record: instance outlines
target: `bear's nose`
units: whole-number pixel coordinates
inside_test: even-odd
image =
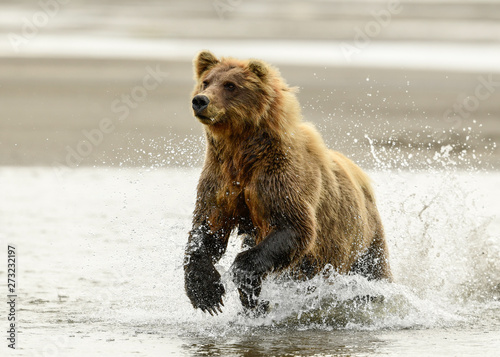
[[[198,113],[202,111],[206,108],[207,108],[210,101],[208,97],[204,95],[197,95],[193,98],[192,103],[192,107],[196,113]]]

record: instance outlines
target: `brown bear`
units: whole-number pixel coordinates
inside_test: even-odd
[[[222,296],[226,293],[220,276],[214,265],[225,252],[230,234],[235,228],[251,247],[238,254],[231,268],[232,275],[239,292],[241,303],[247,311],[258,313],[267,311],[267,303],[259,300],[262,279],[269,273],[285,273],[295,279],[308,279],[320,272],[329,263],[339,274],[358,273],[370,279],[391,279],[386,241],[369,178],[360,168],[340,153],[329,150],[313,126],[302,121],[300,106],[294,90],[287,85],[277,69],[259,60],[218,59],[209,51],[201,51],[194,60],[195,84],[192,102],[195,117],[204,125],[207,145],[205,161],[198,186],[192,227],[186,249],[184,264],[186,292],[194,307],[211,314],[221,312]]]

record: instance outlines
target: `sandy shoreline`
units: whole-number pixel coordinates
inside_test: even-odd
[[[217,7],[218,1],[159,1],[124,2],[115,0],[61,1],[48,11],[38,2],[8,0],[0,4],[0,118],[0,165],[113,166],[190,166],[202,164],[204,148],[201,125],[192,117],[190,107],[192,80],[191,59],[198,50],[208,47],[217,54],[261,58],[279,67],[290,85],[301,87],[299,95],[305,119],[316,124],[329,146],[342,151],[367,168],[401,168],[406,169],[440,167],[445,154],[460,167],[500,168],[500,152],[494,142],[500,143],[500,65],[496,59],[500,56],[500,0],[460,0],[419,2],[375,0],[289,1],[285,7],[281,1],[230,1],[222,14]],[[348,59],[342,49],[354,44],[357,52]]]
[[[190,109],[190,93],[193,85],[190,61],[132,60],[60,58],[0,58],[0,95],[3,114],[0,123],[0,165],[86,165],[165,166],[172,165],[189,166],[202,164],[204,146],[201,125],[192,117]],[[500,152],[492,143],[500,141],[500,92],[494,90],[471,111],[458,113],[453,109],[486,82],[500,80],[499,74],[429,70],[331,67],[280,65],[281,72],[289,84],[300,87],[299,97],[305,119],[316,124],[329,146],[344,152],[368,168],[378,166],[369,141],[380,159],[391,161],[393,167],[426,168],[430,158],[444,146],[451,144],[451,155],[463,156],[459,166],[499,167]],[[103,122],[109,126],[101,135],[96,132]]]

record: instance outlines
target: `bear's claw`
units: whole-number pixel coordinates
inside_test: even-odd
[[[208,307],[204,305],[199,306],[199,307],[204,313],[208,312],[211,316],[216,315],[223,312],[221,308],[221,306],[224,306],[222,298],[222,296],[219,301],[214,305],[210,307]]]
[[[219,303],[213,307],[208,308],[204,307],[200,307],[201,309],[204,313],[208,312],[211,316],[216,315],[218,315],[218,313],[222,313],[221,305],[221,303],[223,307],[222,300]]]

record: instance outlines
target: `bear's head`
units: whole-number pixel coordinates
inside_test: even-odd
[[[272,125],[271,121],[275,121],[282,113],[286,103],[291,100],[284,100],[286,96],[292,96],[291,101],[296,101],[287,107],[298,107],[298,102],[291,90],[282,79],[278,70],[259,60],[252,59],[248,60],[240,60],[232,58],[216,58],[210,51],[202,51],[194,58],[194,68],[196,84],[193,92],[192,107],[195,117],[210,129],[229,129],[233,134],[258,127],[265,123]]]

